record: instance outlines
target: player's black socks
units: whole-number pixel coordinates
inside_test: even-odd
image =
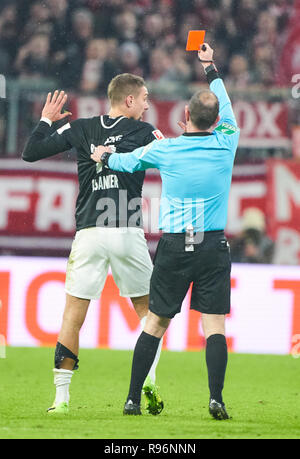
[[[149,372],[155,358],[156,354],[160,340],[161,339],[146,333],[143,331],[137,341],[134,351],[132,366],[131,381],[127,401],[132,399],[133,403],[140,404],[142,387],[145,380]]]
[[[223,403],[222,396],[222,392],[224,384],[225,375],[227,364],[228,356],[226,339],[224,335],[220,334],[215,334],[208,337],[206,344],[206,361],[208,372],[208,378],[210,393],[210,398],[215,400],[220,403]]]

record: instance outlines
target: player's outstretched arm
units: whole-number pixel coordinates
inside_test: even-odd
[[[210,85],[210,90],[215,93],[219,100],[219,124],[226,122],[236,127],[237,127],[237,124],[235,116],[233,112],[231,102],[223,82],[219,75],[216,67],[213,60],[213,50],[206,42],[198,53],[198,57],[205,71],[207,78],[208,82]]]
[[[102,146],[98,146],[90,157],[96,162],[102,163],[104,167],[121,172],[126,172],[133,173],[139,171],[143,171],[149,168],[159,168],[155,155],[155,148],[153,148],[157,141],[154,141],[146,146],[140,147],[136,149],[129,153],[112,153],[109,147]]]
[[[62,136],[58,139],[53,137],[50,135],[52,123],[63,119],[72,114],[68,111],[61,113],[64,106],[67,100],[67,95],[62,91],[56,91],[53,93],[48,93],[48,94],[42,113],[41,119],[38,125],[32,133],[28,140],[22,153],[23,160],[30,162],[49,157],[67,150],[71,146]]]

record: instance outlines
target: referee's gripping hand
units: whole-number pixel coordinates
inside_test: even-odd
[[[102,163],[101,158],[104,152],[105,153],[112,153],[112,149],[108,146],[104,146],[100,145],[101,146],[96,147],[94,151],[90,156],[92,160],[98,163]]]
[[[201,47],[201,48],[198,52],[198,57],[204,68],[205,68],[213,64],[213,54],[214,52],[212,48],[206,43],[204,43]]]

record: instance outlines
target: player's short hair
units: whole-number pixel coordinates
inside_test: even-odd
[[[139,92],[142,87],[145,86],[145,82],[142,77],[127,73],[123,73],[118,75],[113,78],[109,84],[107,94],[112,106],[121,103],[128,95],[132,95],[136,96]]]
[[[201,130],[209,129],[213,125],[217,119],[219,111],[219,102],[217,97],[212,91],[208,90],[199,90],[194,94],[190,100],[188,105],[190,113],[191,120],[195,127]]]

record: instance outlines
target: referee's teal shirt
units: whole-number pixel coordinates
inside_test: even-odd
[[[210,85],[210,89],[219,98],[219,120],[217,126],[212,133],[185,133],[179,137],[160,140],[156,140],[144,147],[137,148],[132,153],[114,153],[109,158],[108,165],[110,169],[125,172],[134,172],[154,168],[159,170],[162,181],[162,191],[160,205],[159,227],[163,232],[172,233],[180,233],[186,231],[187,226],[192,224],[195,230],[200,232],[205,231],[224,230],[227,222],[228,201],[234,160],[239,138],[239,131],[229,98],[221,78],[215,78]]]

